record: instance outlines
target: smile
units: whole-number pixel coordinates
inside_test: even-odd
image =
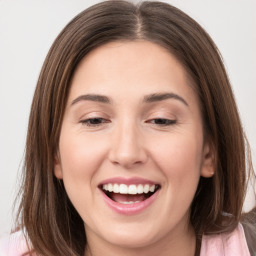
[[[137,185],[133,184],[128,186],[129,185],[123,184],[114,184],[108,183],[110,184],[104,184],[103,186],[103,190],[106,191],[106,195],[110,197],[113,200],[120,203],[127,204],[137,203],[143,201],[147,198],[151,196],[158,188],[158,186],[156,185],[151,185],[147,184],[143,185],[141,184]]]
[[[136,214],[142,211],[148,207],[155,199],[160,189],[160,185],[156,184],[152,184],[152,182],[144,183],[147,181],[142,180],[140,185],[137,179],[135,184],[131,184],[131,179],[129,182],[125,179],[124,183],[110,182],[105,183],[100,185],[99,187],[102,193],[104,199],[108,206],[117,212],[123,214]]]

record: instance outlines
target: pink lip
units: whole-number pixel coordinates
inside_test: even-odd
[[[134,185],[143,184],[141,185],[146,184],[153,185],[158,183],[142,178],[138,177],[125,178],[123,177],[115,177],[113,178],[107,179],[101,182],[99,186],[110,183],[113,184],[125,184],[127,185],[136,184]]]
[[[157,197],[159,193],[159,190],[158,190],[151,196],[145,200],[138,203],[130,204],[123,204],[116,202],[112,200],[101,190],[100,191],[104,200],[109,207],[116,212],[120,214],[128,215],[132,215],[141,213],[143,211],[154,202]]]
[[[153,203],[156,199],[159,193],[160,189],[159,189],[151,196],[143,201],[137,203],[131,204],[124,204],[114,201],[107,196],[100,187],[99,189],[101,194],[102,195],[105,202],[111,209],[120,214],[127,215],[133,215],[138,214],[142,212]],[[113,179],[105,181],[104,182],[103,184],[108,183],[118,183],[120,182],[113,182]],[[128,180],[127,179],[125,183],[123,179],[122,179],[120,183],[120,184],[127,184]],[[146,185],[153,182],[145,181],[144,179]],[[139,183],[138,181],[138,184],[143,184],[145,183],[141,183],[141,179]],[[131,184],[135,184],[133,179],[133,183]]]

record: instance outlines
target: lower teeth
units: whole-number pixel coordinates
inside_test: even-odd
[[[133,204],[141,202],[139,201],[134,201],[136,202],[132,201],[128,201],[130,202],[120,202],[118,203],[125,204]]]
[[[157,190],[156,190],[153,192],[149,192],[146,194],[145,194],[139,195],[141,194],[133,195],[126,195],[126,199],[124,194],[120,195],[124,198],[117,197],[119,198],[116,197],[114,192],[111,192],[103,190],[103,191],[108,197],[114,201],[124,205],[129,204],[135,204],[143,201],[147,199],[154,194]],[[123,201],[123,200],[127,200],[128,201]],[[127,196],[129,197],[131,198],[127,198]],[[119,194],[118,192],[117,194]]]

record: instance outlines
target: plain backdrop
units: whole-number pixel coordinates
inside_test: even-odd
[[[38,76],[45,57],[53,41],[63,27],[77,14],[89,6],[100,1],[68,0],[0,0],[0,235],[10,230],[13,226],[13,213],[12,206],[19,186],[28,119],[33,94]],[[173,1],[165,1],[178,7],[194,18],[206,29],[218,46],[223,57],[233,88],[245,130],[251,144],[254,167],[256,155],[256,35],[256,0],[175,0]],[[253,193],[256,187],[252,185],[248,193],[243,210],[248,210],[256,203]]]

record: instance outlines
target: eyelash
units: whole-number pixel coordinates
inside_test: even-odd
[[[149,122],[162,127],[166,126],[170,126],[175,124],[178,122],[175,120],[163,118],[154,118],[156,119],[152,119],[146,122]]]
[[[89,118],[81,121],[82,125],[85,125],[89,127],[96,127],[102,125],[100,124],[108,123],[109,121],[103,118],[97,117],[93,118]]]
[[[82,125],[85,125],[89,127],[97,127],[103,124],[108,123],[110,122],[106,119],[98,117],[94,117],[96,118],[89,118],[81,121]],[[178,122],[176,120],[161,118],[154,118],[156,119],[152,119],[145,122],[147,123],[151,123],[155,125],[163,127],[168,126],[174,125]]]

